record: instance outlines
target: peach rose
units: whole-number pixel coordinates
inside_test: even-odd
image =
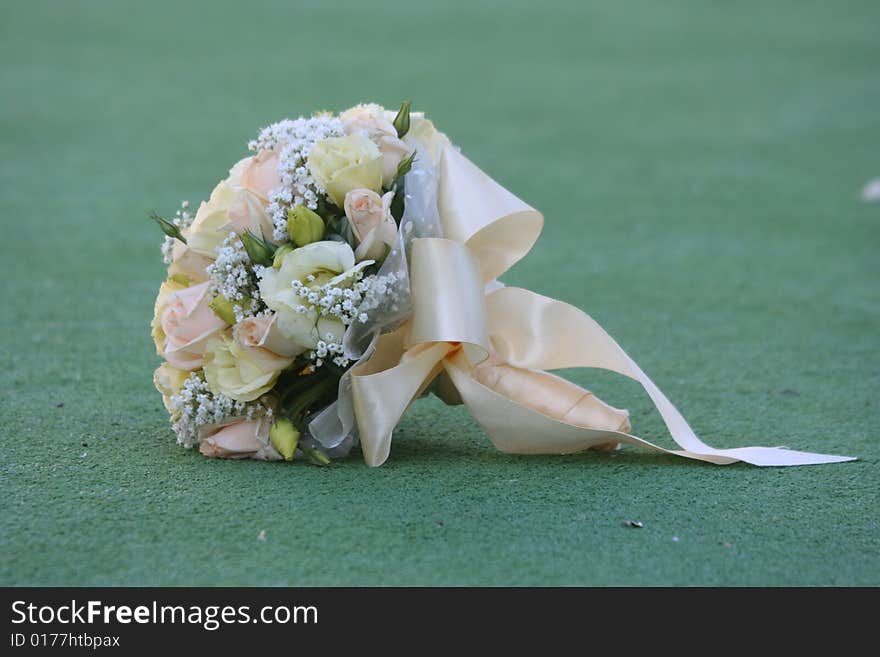
[[[223,228],[226,234],[231,231],[241,235],[248,231],[268,241],[278,244],[273,236],[274,224],[267,212],[263,202],[254,192],[246,189],[241,189],[226,210],[226,216],[227,222]]]
[[[214,458],[251,458],[270,461],[281,460],[281,456],[272,445],[269,439],[269,432],[271,424],[265,417],[253,420],[236,419],[220,424],[204,426],[199,430],[200,446],[200,451],[203,455]]]
[[[396,129],[388,118],[388,114],[381,106],[373,104],[355,106],[339,115],[345,134],[362,133],[369,137],[377,146],[382,155],[383,183],[385,187],[389,186],[395,175],[399,164],[409,153],[409,148],[405,142],[398,138]]]
[[[396,175],[398,166],[402,160],[406,158],[410,151],[406,143],[397,137],[395,131],[395,135],[384,135],[378,139],[377,145],[383,157],[383,184],[386,188],[390,186]]]
[[[208,280],[207,266],[211,264],[213,260],[195,251],[182,242],[175,240],[172,250],[171,263],[168,269],[169,276],[183,276],[190,281],[194,283],[200,283]]]
[[[268,198],[271,191],[280,186],[280,178],[278,172],[278,154],[275,150],[269,151],[263,150],[251,158],[246,159],[247,164],[242,169],[239,183],[242,188],[249,191],[261,199],[265,206],[268,202]]]
[[[233,330],[233,334],[236,341],[243,346],[252,348],[261,347],[283,357],[294,357],[304,352],[305,348],[284,336],[276,325],[277,314],[267,315],[247,318],[236,324]]]
[[[242,159],[233,166],[228,177],[216,185],[208,201],[201,203],[191,226],[183,231],[189,251],[211,260],[215,259],[217,249],[230,232],[241,234],[248,230],[273,242],[274,225],[266,210],[268,192],[277,184],[277,157],[274,152],[264,151],[256,156]]]
[[[397,134],[391,120],[387,119],[385,109],[377,104],[361,104],[340,113],[339,118],[346,134],[363,133],[374,140],[383,135]]]
[[[215,314],[208,305],[211,300],[210,283],[207,282],[175,291],[167,297],[167,302],[159,314],[161,331],[161,338],[157,338],[157,345],[162,356],[173,366],[185,370],[199,369],[203,364],[203,357],[208,341],[217,335],[226,327],[226,323]]]
[[[344,205],[345,213],[358,244],[355,255],[358,262],[366,259],[381,260],[385,256],[388,249],[393,247],[397,238],[397,225],[390,211],[390,205],[393,198],[393,192],[389,192],[381,197],[376,193],[367,189],[355,189],[346,194]]]

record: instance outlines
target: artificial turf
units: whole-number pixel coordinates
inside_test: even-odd
[[[3,306],[0,354],[0,583],[8,585],[836,585],[880,585],[878,521],[878,358],[880,207],[859,201],[861,185],[880,174],[880,13],[876,2],[619,3],[545,2],[293,2],[131,3],[28,0],[0,6],[0,205]],[[534,251],[504,279],[580,306],[600,321],[672,399],[706,441],[717,446],[774,445],[859,456],[857,463],[795,468],[718,467],[626,448],[622,453],[512,457],[496,452],[463,408],[421,399],[398,427],[388,464],[371,470],[355,455],[330,467],[209,460],[177,446],[150,377],[158,362],[147,328],[162,272],[157,231],[146,211],[172,212],[181,199],[203,200],[261,126],[279,118],[371,100],[393,105],[409,97],[481,167],[546,214],[546,228]],[[587,369],[564,373],[632,412],[635,433],[671,445],[647,398],[634,383]]]

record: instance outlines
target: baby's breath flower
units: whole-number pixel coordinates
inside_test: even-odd
[[[258,291],[258,282],[255,270],[240,238],[234,233],[230,233],[218,248],[216,260],[207,267],[207,272],[213,285],[216,294],[220,294],[233,304],[233,310],[237,322],[254,315],[262,309]]]
[[[251,420],[261,417],[266,417],[271,421],[273,414],[272,408],[261,400],[250,402],[239,402],[221,394],[215,394],[211,392],[206,381],[200,373],[194,371],[185,381],[179,393],[171,397],[170,402],[173,409],[173,420],[172,427],[180,444],[190,449],[199,442],[199,431],[204,426],[221,423],[236,418]]]
[[[381,276],[375,275],[364,277],[362,270],[352,270],[348,279],[337,281],[336,285],[327,284],[317,287],[311,288],[299,280],[293,280],[291,284],[295,294],[308,303],[295,307],[296,312],[303,314],[315,312],[319,316],[337,319],[345,328],[357,322],[365,323],[369,322],[369,311],[379,308],[386,297],[394,292],[394,288],[400,277],[393,272]],[[318,341],[316,349],[310,352],[309,356],[316,367],[321,367],[328,359],[340,367],[347,367],[351,361],[345,356],[343,344],[330,333]],[[311,276],[306,278],[307,283],[315,279]]]
[[[317,209],[319,197],[323,196],[325,191],[312,176],[307,165],[309,153],[317,142],[329,137],[337,137],[343,134],[342,123],[332,115],[322,114],[309,118],[301,117],[295,120],[286,119],[263,128],[256,139],[249,142],[248,147],[251,151],[278,149],[278,169],[281,186],[270,191],[267,211],[272,218],[275,227],[273,235],[276,240],[283,242],[289,239],[287,228],[287,209],[303,204],[311,210]]]

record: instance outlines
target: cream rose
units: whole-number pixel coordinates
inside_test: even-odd
[[[261,297],[268,307],[276,313],[276,324],[281,333],[304,350],[316,348],[319,340],[337,342],[341,341],[345,328],[341,321],[334,317],[322,317],[310,306],[307,300],[299,296],[292,287],[293,280],[311,288],[317,288],[326,284],[344,286],[354,280],[354,273],[372,262],[365,261],[356,265],[354,252],[347,243],[321,240],[296,249],[284,255],[279,270],[269,268],[262,270],[259,288]]]
[[[251,458],[270,461],[281,460],[281,456],[272,445],[269,439],[270,421],[264,417],[254,420],[239,419],[224,423],[202,427],[199,432],[200,444],[200,452],[206,456],[216,458]]]
[[[293,358],[283,357],[261,347],[245,347],[225,334],[210,340],[206,347],[204,358],[204,372],[207,383],[212,392],[225,395],[237,401],[252,401],[271,390],[282,370],[293,362]]]
[[[346,134],[363,134],[369,137],[377,146],[382,156],[382,182],[385,187],[389,186],[394,178],[399,164],[409,153],[409,148],[405,142],[398,138],[397,131],[384,108],[375,104],[358,105],[342,113],[339,117]]]
[[[173,414],[176,410],[171,404],[171,397],[178,394],[190,373],[189,371],[179,369],[166,362],[161,364],[154,372],[154,385],[163,397],[163,402],[168,412]]]
[[[308,167],[315,180],[324,188],[331,199],[337,206],[342,207],[346,193],[353,189],[364,188],[376,191],[381,189],[383,174],[382,155],[375,143],[363,134],[357,133],[345,136],[324,139],[316,143],[308,157]]]
[[[156,305],[153,326],[153,335],[158,351],[172,366],[185,370],[193,370],[202,366],[204,353],[208,341],[220,333],[226,326],[225,322],[215,315],[208,305],[211,301],[210,284],[207,282],[189,287],[185,287],[172,281],[167,281],[160,290]]]
[[[390,211],[390,206],[394,195],[391,191],[381,197],[370,189],[357,189],[347,193],[344,203],[345,213],[358,244],[355,254],[356,260],[361,261],[365,259],[381,260],[394,245],[397,238],[397,225]]]
[[[167,308],[169,300],[172,294],[181,290],[186,289],[188,285],[168,277],[161,285],[154,304],[154,314],[151,324],[151,334],[155,344],[157,353],[161,356],[164,350],[165,336],[161,326],[163,312]]]
[[[187,241],[187,247],[198,254],[211,259],[216,259],[216,250],[230,231],[226,228],[229,222],[227,214],[229,208],[237,198],[237,193],[226,179],[215,186],[208,201],[200,204],[192,224],[182,232]]]

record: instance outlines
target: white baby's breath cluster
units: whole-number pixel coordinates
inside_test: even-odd
[[[323,317],[335,317],[346,327],[356,321],[358,314],[357,309],[370,285],[372,277],[363,278],[363,271],[357,270],[351,274],[352,281],[340,281],[335,285],[327,284],[314,288],[309,287],[297,279],[292,282],[293,291],[308,303],[295,308],[298,313],[316,312]],[[329,333],[319,340],[316,349],[308,354],[316,367],[321,367],[328,358],[339,367],[346,367],[351,361],[345,356],[342,343],[336,340],[333,335]],[[307,279],[308,284],[315,278],[311,274]]]
[[[261,304],[259,298],[257,278],[253,266],[241,240],[237,234],[231,232],[218,247],[216,260],[207,266],[206,270],[213,285],[214,291],[224,297],[232,303],[236,321],[240,322],[247,317],[254,316],[260,309]]]
[[[341,136],[344,132],[341,121],[331,115],[320,114],[309,118],[287,119],[270,125],[262,129],[257,138],[249,142],[248,147],[251,151],[278,150],[278,171],[281,185],[270,192],[267,210],[274,223],[273,238],[282,242],[289,239],[287,228],[287,210],[297,205],[304,205],[313,210],[317,208],[319,196],[325,192],[309,171],[307,164],[308,157],[314,145],[322,139]]]
[[[361,303],[358,307],[358,320],[362,323],[367,323],[376,310],[396,312],[400,309],[397,300],[401,297],[406,281],[406,276],[390,271],[384,274],[367,277],[370,282],[369,287],[364,291]]]
[[[188,228],[192,223],[194,218],[189,211],[189,201],[185,200],[181,202],[181,207],[176,211],[175,215],[170,221],[181,230]],[[174,244],[176,240],[172,237],[166,236],[163,241],[161,248],[163,256],[163,260],[166,265],[172,263],[172,255]]]
[[[309,287],[315,276],[308,276],[305,283],[295,279],[291,284],[295,294],[306,302],[294,309],[303,314],[314,312],[323,317],[337,318],[346,328],[356,322],[367,323],[369,317],[364,306],[365,300],[374,298],[380,288],[387,293],[389,284],[398,279],[394,273],[381,276],[373,275],[363,277],[363,270],[354,270],[347,279],[337,281],[335,285],[327,284],[317,287]],[[316,349],[308,353],[315,367],[321,367],[328,358],[339,367],[346,367],[352,361],[344,355],[343,345],[330,333],[320,337]]]
[[[189,449],[199,443],[199,432],[202,427],[227,421],[237,418],[252,420],[263,416],[271,420],[273,413],[272,408],[261,401],[249,402],[236,401],[224,395],[212,393],[202,374],[193,371],[184,382],[179,393],[171,397],[171,404],[174,409],[172,427],[180,444]]]

